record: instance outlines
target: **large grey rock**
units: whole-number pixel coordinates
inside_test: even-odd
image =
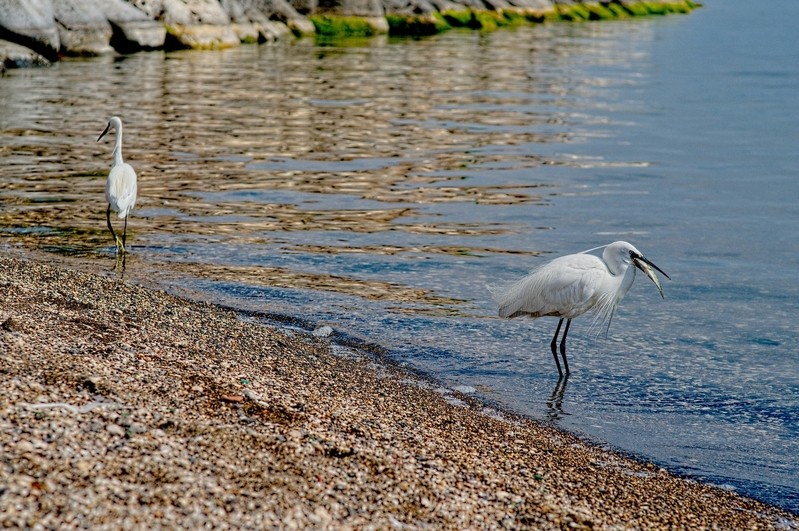
[[[103,14],[99,0],[52,0],[54,15],[57,22],[62,52],[71,55],[100,55],[113,52],[111,45],[112,27]]]
[[[387,14],[403,15],[408,16],[427,16],[431,15],[435,12],[452,11],[462,11],[467,9],[464,5],[453,2],[449,0],[382,0],[384,8]]]
[[[507,0],[512,6],[526,10],[536,12],[545,12],[554,10],[555,6],[553,0]]]
[[[60,45],[60,38],[56,24],[52,5],[50,0],[0,0],[0,38],[23,45],[35,51],[49,60],[56,60]]]
[[[238,0],[248,18],[256,24],[261,25],[268,22],[278,22],[286,25],[293,33],[303,35],[311,35],[315,33],[315,28],[312,22],[306,17],[301,14],[285,0]]]
[[[46,58],[31,49],[18,44],[3,40],[0,40],[0,73],[9,68],[14,68],[34,66],[43,66],[51,64]]]
[[[318,4],[318,0],[289,0],[290,5],[295,9],[302,15],[306,16],[314,14],[316,12]]]
[[[122,0],[102,0],[100,3],[103,15],[110,22],[113,32],[111,44],[116,50],[126,53],[142,50],[160,49],[164,46],[166,35],[166,29],[163,24],[148,16],[145,12]]]
[[[388,23],[385,17],[385,11],[380,0],[318,0],[315,14],[326,16],[351,17],[359,17],[369,24],[376,33],[387,33],[389,29]]]
[[[124,0],[129,4],[145,14],[150,20],[160,20],[164,10],[164,0]]]
[[[485,5],[485,9],[496,11],[500,11],[514,7],[508,1],[504,0],[483,0],[483,4]]]
[[[385,11],[380,0],[318,0],[316,13],[320,14],[342,16],[352,16],[368,18],[375,17],[384,17]]]
[[[230,23],[230,20],[218,0],[163,0],[163,13],[162,20],[168,24],[179,24],[184,25],[201,24],[222,26]]]
[[[383,0],[383,6],[386,13],[390,14],[410,16],[419,16],[430,15],[437,11],[443,11],[443,9],[437,9],[435,5],[428,0]]]
[[[221,0],[221,6],[231,21],[231,26],[241,42],[258,42],[260,40],[260,33],[258,27],[247,17],[243,7],[237,0]]]
[[[454,10],[464,10],[468,9],[481,10],[486,10],[488,9],[485,3],[481,0],[454,0],[458,7]]]
[[[240,43],[239,38],[232,27],[230,18],[218,0],[128,0],[132,4],[146,13],[151,17],[162,22],[166,26],[167,36],[166,46],[171,47],[198,48],[222,48],[235,46]]]

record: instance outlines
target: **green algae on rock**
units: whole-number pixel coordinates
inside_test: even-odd
[[[388,22],[383,18],[329,15],[311,15],[309,18],[316,28],[316,34],[320,36],[329,36],[333,35],[342,36],[370,36],[387,33],[390,26],[390,21]]]
[[[492,31],[503,27],[544,23],[594,21],[645,16],[689,13],[702,5],[691,0],[671,0],[667,1],[649,0],[615,0],[596,2],[555,3],[549,10],[516,8],[492,10],[470,9],[452,9],[419,15],[386,13],[390,35],[429,35],[455,28],[465,28],[483,31]],[[340,34],[352,35],[346,31]]]
[[[410,15],[386,14],[386,18],[389,28],[389,34],[393,35],[416,36],[433,35],[448,30],[452,27],[439,12],[434,12],[429,15],[424,16]]]

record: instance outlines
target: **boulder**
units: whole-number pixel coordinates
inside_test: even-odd
[[[443,11],[447,9],[464,9],[451,2],[446,9],[440,9],[429,0],[383,0],[383,6],[386,13],[394,15],[417,16],[424,16],[431,15],[435,12],[439,11]]]
[[[52,5],[50,0],[0,0],[0,38],[28,47],[47,59],[51,61],[56,60],[61,45]]]
[[[513,6],[527,11],[541,13],[553,11],[555,8],[554,4],[552,0],[507,0]]]
[[[102,12],[100,0],[51,0],[58,29],[61,43],[61,52],[70,55],[100,55],[113,52],[110,42],[112,34],[112,29]]]
[[[3,40],[0,40],[0,73],[10,68],[16,68],[34,66],[45,66],[51,63],[44,57],[31,49],[18,44]]]
[[[513,7],[508,1],[504,0],[482,0],[485,7],[483,8],[492,11],[502,11]]]
[[[223,48],[237,46],[240,42],[239,38],[231,25],[231,20],[218,0],[128,0],[131,4],[140,9],[150,17],[163,23],[166,27],[167,36],[165,46],[169,48]]]
[[[446,11],[457,11],[466,9],[465,5],[459,1],[457,3],[449,0],[430,0],[430,2],[434,7],[437,10],[441,12]]]
[[[385,17],[385,11],[380,0],[318,0],[315,14],[339,16],[351,16],[367,18],[380,17]]]
[[[231,21],[231,27],[241,42],[260,42],[260,32],[258,27],[247,17],[243,7],[237,0],[221,0],[221,4],[223,9]]]
[[[104,0],[100,2],[103,15],[110,23],[113,31],[111,46],[119,52],[128,53],[144,50],[160,49],[164,47],[166,35],[166,30],[163,24],[155,20],[143,11],[122,0]]]
[[[354,17],[360,19],[364,22],[371,28],[370,33],[387,33],[389,29],[388,22],[385,16],[385,10],[381,0],[318,0],[316,10],[314,16],[347,18]]]
[[[318,5],[318,0],[290,0],[290,3],[293,8],[296,9],[299,14],[306,16],[311,15],[315,13]]]
[[[315,33],[315,28],[312,22],[306,17],[301,14],[290,4],[285,0],[238,0],[248,18],[256,24],[262,24],[265,22],[279,22],[286,25],[293,33],[300,35],[311,35]]]
[[[284,23],[273,21],[266,21],[261,23],[257,23],[256,26],[259,31],[259,42],[272,42],[289,37],[292,33],[292,30]]]

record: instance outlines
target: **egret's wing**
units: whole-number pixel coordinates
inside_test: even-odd
[[[106,186],[106,199],[116,213],[117,212],[120,218],[124,218],[135,205],[137,193],[137,178],[134,169],[128,164],[123,164],[114,166],[109,174]]]
[[[598,258],[588,255],[571,255],[550,262],[533,271],[527,276],[506,288],[496,291],[494,295],[499,307],[499,316],[511,318],[521,315],[534,317],[549,316],[576,317],[591,308],[605,266]]]

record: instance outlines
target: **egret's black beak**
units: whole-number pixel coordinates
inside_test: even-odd
[[[106,134],[110,129],[111,127],[111,123],[109,122],[107,126],[100,136],[98,137],[97,141],[99,142]]]
[[[634,265],[639,269],[646,274],[649,279],[656,285],[662,298],[664,298],[664,294],[657,275],[654,273],[653,268],[662,274],[668,279],[671,280],[669,276],[651,261],[639,254],[635,254],[631,253],[631,258]]]

